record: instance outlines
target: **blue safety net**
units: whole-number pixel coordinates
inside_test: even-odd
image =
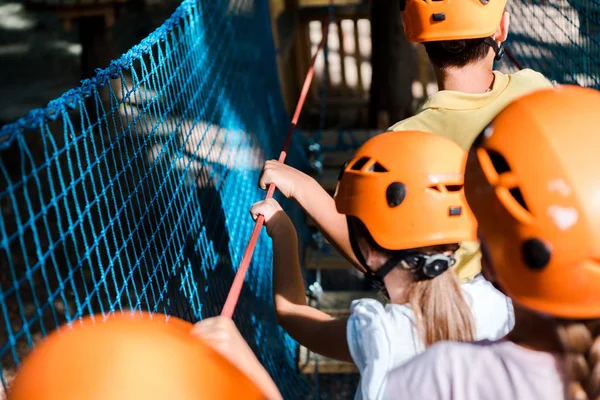
[[[266,195],[256,185],[264,160],[278,156],[290,122],[282,105],[267,1],[208,1],[186,0],[160,28],[108,67],[49,104],[0,129],[0,360],[2,385],[6,385],[23,358],[38,341],[60,325],[86,315],[132,309],[165,313],[193,321],[219,314],[254,224],[248,212],[251,205]],[[306,398],[310,387],[296,370],[296,345],[277,324],[273,309],[271,286],[271,241],[262,233],[233,319],[286,398]],[[286,161],[299,168],[307,167],[305,152],[295,139]],[[300,222],[301,210],[283,202],[293,219]]]
[[[596,0],[510,0],[507,4],[507,10],[511,15],[509,37],[507,43],[509,50],[517,65],[506,56],[503,66],[510,70],[515,70],[519,67],[535,69],[554,81],[560,83],[568,83],[600,89],[600,12],[600,2]]]

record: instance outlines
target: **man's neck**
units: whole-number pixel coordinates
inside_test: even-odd
[[[435,71],[438,82],[439,90],[449,90],[473,94],[484,93],[492,88],[494,82],[493,63],[484,61],[479,63],[460,68],[451,68],[443,70],[435,68]]]

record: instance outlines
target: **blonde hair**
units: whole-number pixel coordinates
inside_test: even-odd
[[[453,271],[449,269],[442,274],[432,279],[418,280],[412,284],[409,293],[409,303],[414,313],[416,326],[419,336],[427,347],[438,341],[473,341],[475,336],[474,322],[471,310],[463,295],[458,279]]]
[[[569,320],[556,320],[556,334],[562,346],[565,371],[568,381],[565,388],[566,398],[570,400],[600,400],[600,319],[583,321]]]

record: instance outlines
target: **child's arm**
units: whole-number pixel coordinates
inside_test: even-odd
[[[307,305],[305,289],[299,263],[297,237],[294,227],[291,221],[275,200],[269,199],[255,204],[250,211],[255,220],[259,215],[264,215],[267,232],[273,240],[273,294],[277,317],[280,324],[295,340],[312,351],[331,358],[352,362],[346,338],[347,318],[334,318],[323,312]]]
[[[266,370],[265,370],[239,332],[230,318],[222,317],[215,317],[206,319],[195,324],[191,334],[201,339],[209,345],[250,378],[264,395],[269,400],[280,400],[283,398]]]
[[[266,162],[258,185],[264,190],[273,182],[285,197],[295,199],[305,211],[315,222],[328,241],[333,244],[340,253],[349,261],[362,270],[362,267],[356,258],[350,244],[346,217],[338,213],[333,198],[311,177],[291,167],[274,160]]]

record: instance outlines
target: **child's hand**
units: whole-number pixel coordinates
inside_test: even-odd
[[[251,349],[243,338],[232,320],[226,317],[213,317],[201,321],[195,324],[191,332],[192,335],[200,339],[210,346],[249,377],[259,388],[265,395],[267,399],[281,400],[282,398],[277,388],[267,372],[262,366]]]
[[[265,226],[266,226],[268,235],[271,237],[274,230],[281,226],[289,226],[293,228],[292,222],[275,199],[271,198],[256,203],[251,207],[250,212],[255,221],[259,215],[263,215],[265,219]]]
[[[247,368],[256,361],[255,355],[249,347],[237,329],[234,323],[230,318],[224,317],[214,317],[205,319],[195,324],[192,330],[192,335],[202,340],[210,346],[224,357],[243,371],[247,373]]]
[[[259,187],[265,191],[271,183],[274,183],[279,191],[287,198],[294,198],[296,188],[298,184],[309,178],[309,176],[294,168],[286,165],[275,160],[270,160],[265,163],[259,182]]]

